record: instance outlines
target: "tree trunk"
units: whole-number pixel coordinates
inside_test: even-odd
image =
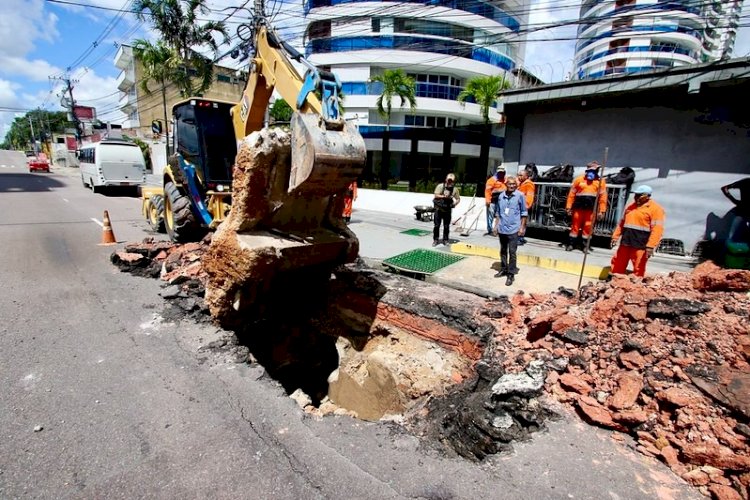
[[[441,173],[440,182],[445,179],[446,175],[450,172],[452,167],[451,154],[453,135],[453,129],[445,127],[442,131],[443,141],[443,145],[441,163]]]
[[[485,125],[480,144],[479,171],[477,174],[476,196],[483,196],[485,183],[489,173],[487,172],[489,161],[489,157],[491,137],[491,124],[487,123]]]
[[[407,168],[408,175],[409,191],[414,193],[416,190],[417,176],[416,177],[417,167],[417,163],[419,159],[419,151],[418,147],[419,141],[418,129],[412,128],[411,130],[412,134],[411,138],[410,153],[409,164]]]
[[[382,153],[380,173],[380,177],[381,189],[386,190],[388,189],[388,181],[390,174],[390,161],[389,138],[390,134],[389,125],[388,123],[384,132],[382,144]]]
[[[169,123],[167,111],[166,94],[166,88],[163,81],[162,83],[162,92],[163,104],[164,120],[165,118],[164,124],[163,131],[166,137],[166,155],[168,159],[170,155],[169,130]]]

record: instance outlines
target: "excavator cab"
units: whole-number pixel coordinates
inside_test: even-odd
[[[173,105],[174,131],[174,153],[164,174],[163,198],[159,195],[151,196],[150,206],[158,207],[162,203],[164,218],[163,225],[172,240],[183,241],[194,239],[204,227],[215,228],[227,215],[231,207],[232,170],[237,152],[237,148],[230,111],[232,103],[200,98],[191,98]]]
[[[227,190],[231,187],[232,169],[237,151],[230,111],[232,104],[213,100],[191,99],[174,105],[173,112],[175,123],[175,152],[194,165],[200,184],[207,190],[213,190],[220,186]]]

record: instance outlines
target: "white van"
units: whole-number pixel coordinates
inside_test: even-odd
[[[84,187],[90,187],[94,193],[102,187],[135,187],[146,183],[146,165],[140,147],[134,143],[120,140],[105,140],[82,148],[77,155],[80,163],[81,179]]]

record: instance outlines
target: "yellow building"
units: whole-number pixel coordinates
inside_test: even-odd
[[[141,87],[141,82],[144,78],[144,71],[140,62],[135,59],[132,47],[121,44],[115,57],[114,63],[121,71],[117,79],[117,87],[120,92],[119,109],[128,117],[122,125],[123,132],[139,138],[156,140],[163,139],[167,131],[168,124],[162,124],[162,137],[156,137],[152,130],[152,121],[164,122],[164,112],[161,88],[154,82],[149,83],[150,93],[145,93]],[[246,82],[237,76],[236,70],[214,65],[214,84],[204,93],[204,97],[232,102],[237,102],[241,97]],[[167,117],[171,120],[171,106],[183,99],[178,90],[173,84],[168,84],[166,91]]]

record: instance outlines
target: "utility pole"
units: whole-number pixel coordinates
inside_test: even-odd
[[[75,101],[73,95],[73,84],[79,82],[76,80],[72,80],[66,76],[67,77],[48,77],[53,80],[59,80],[65,83],[66,87],[63,91],[63,95],[67,92],[70,96],[69,99],[70,103],[68,107],[63,104],[63,106],[70,109],[72,120],[74,122],[76,131],[76,143],[80,146],[82,134],[82,128],[79,120],[75,113]],[[67,99],[63,96],[63,103]]]
[[[30,127],[31,136],[32,148],[35,153],[37,153],[37,150],[35,136],[32,119],[31,118],[30,114],[27,113],[27,117],[29,121]]]

